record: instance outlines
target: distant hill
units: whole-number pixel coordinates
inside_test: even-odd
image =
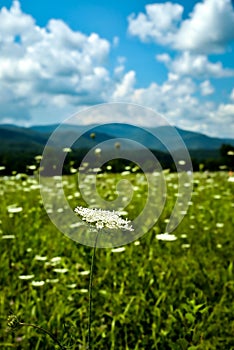
[[[174,149],[178,149],[177,139],[172,131],[172,128],[167,126],[162,126],[155,128],[146,128],[142,129],[131,125],[118,123],[112,123],[114,124],[94,125],[87,126],[79,125],[72,125],[66,124],[62,125],[60,133],[67,136],[70,132],[77,133],[77,136],[82,135],[87,128],[93,129],[84,135],[88,138],[91,132],[97,133],[96,136],[99,141],[107,139],[111,137],[118,138],[127,138],[135,140],[144,145],[148,148],[156,150],[167,151],[158,139],[157,141],[153,135],[158,135],[174,146]],[[184,142],[188,150],[218,150],[222,144],[229,144],[234,146],[234,139],[212,137],[196,132],[185,130],[175,127],[176,130]],[[35,131],[48,136],[60,125],[58,124],[51,125],[35,126],[30,127],[30,130]],[[149,130],[148,134],[145,130]],[[100,136],[104,134],[104,138]]]
[[[172,160],[168,151],[164,144],[168,145],[175,151],[179,151],[181,146],[176,135],[173,128],[166,126],[144,129],[131,125],[114,123],[116,124],[92,125],[88,126],[67,124],[60,126],[58,124],[34,126],[28,128],[11,125],[0,125],[0,165],[5,165],[9,172],[14,171],[25,171],[27,165],[35,163],[35,156],[42,154],[44,148],[50,136],[58,127],[56,134],[56,138],[50,146],[62,148],[71,146],[71,140],[75,141],[71,148],[76,152],[69,159],[75,162],[78,158],[79,162],[88,150],[103,142],[112,140],[112,145],[116,142],[115,138],[122,138],[135,141],[153,151],[166,167],[170,166]],[[234,139],[211,137],[195,132],[175,128],[178,133],[187,147],[195,165],[201,162],[208,161],[217,165],[222,163],[222,159],[220,159],[220,149],[223,144],[228,144],[234,146]],[[130,141],[121,143],[121,149],[125,149],[128,154],[138,149],[134,149]],[[163,140],[163,144],[160,140]]]

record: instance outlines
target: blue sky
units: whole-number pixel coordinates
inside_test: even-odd
[[[182,128],[222,137],[234,137],[234,10],[232,0],[172,1],[121,0],[115,2],[106,0],[75,0],[50,2],[43,0],[39,2],[26,0],[16,1],[2,0],[0,4],[0,123],[13,123],[26,126],[34,124],[43,124],[60,122],[79,110],[101,103],[110,102],[129,102],[152,108],[161,114],[172,124]]]

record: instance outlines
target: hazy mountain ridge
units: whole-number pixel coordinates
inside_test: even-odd
[[[92,125],[87,126],[66,124],[61,126],[58,124],[44,125],[28,127],[21,127],[13,125],[0,125],[0,133],[1,145],[0,149],[14,145],[14,147],[20,146],[24,146],[28,149],[33,146],[42,150],[51,134],[59,127],[57,131],[57,140],[64,142],[72,139],[77,140],[72,147],[75,148],[79,147],[88,148],[94,147],[98,143],[103,142],[112,138],[124,138],[136,141],[148,148],[155,150],[167,151],[165,147],[156,136],[163,139],[165,144],[169,144],[177,150],[180,146],[177,142],[178,138],[172,127],[164,126],[156,128],[145,128],[137,127],[126,124],[116,124]],[[178,133],[181,137],[187,148],[194,151],[203,150],[218,150],[224,144],[230,144],[234,146],[234,139],[212,137],[196,132],[175,128]]]
[[[221,165],[227,164],[227,168],[232,169],[231,160],[224,159],[220,151],[222,144],[234,145],[234,139],[218,138],[214,138],[201,134],[181,129],[163,126],[156,128],[147,129],[124,124],[112,124],[81,126],[65,124],[67,125],[52,124],[52,125],[33,126],[28,128],[11,125],[0,125],[0,165],[5,170],[1,170],[1,174],[10,174],[15,172],[30,173],[30,165],[39,165],[35,157],[42,154],[50,136],[57,128],[55,136],[49,146],[56,151],[62,152],[63,148],[71,147],[74,151],[67,154],[64,165],[65,173],[69,174],[71,163],[77,168],[82,160],[90,149],[97,147],[101,147],[105,154],[111,157],[107,159],[113,159],[113,170],[118,172],[123,170],[126,163],[112,152],[117,149],[116,142],[120,142],[120,147],[127,159],[135,159],[136,152],[142,163],[147,161],[142,145],[151,150],[163,168],[170,168],[173,172],[175,169],[172,154],[178,155],[184,142],[188,149],[191,157],[194,169],[198,171],[200,162],[205,164],[205,169],[218,170]],[[48,164],[48,175],[56,175],[52,159]],[[183,142],[178,140],[178,134],[182,136]],[[167,145],[168,149],[163,145]]]

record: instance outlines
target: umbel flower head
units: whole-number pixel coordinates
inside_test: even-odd
[[[9,329],[14,330],[18,329],[19,327],[20,329],[21,324],[17,316],[13,314],[11,315],[9,315],[7,320],[7,324],[9,328]]]
[[[124,219],[120,217],[120,213],[116,211],[111,211],[99,209],[92,209],[79,206],[74,209],[74,210],[78,215],[82,217],[82,220],[88,222],[86,223],[92,226],[93,226],[97,229],[109,229],[111,230],[118,229],[126,231],[134,231],[130,221],[126,219]]]

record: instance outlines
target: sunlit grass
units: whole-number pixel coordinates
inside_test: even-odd
[[[197,173],[194,177],[194,190],[188,212],[180,226],[172,234],[177,238],[169,240],[157,239],[164,231],[176,198],[176,175],[167,173],[168,189],[166,206],[157,224],[145,235],[137,241],[122,247],[97,250],[94,284],[92,329],[94,349],[230,349],[234,346],[233,323],[234,306],[233,304],[234,290],[233,257],[234,246],[233,231],[234,224],[233,211],[234,186],[227,173]],[[7,316],[12,311],[24,322],[36,324],[50,331],[66,344],[74,344],[70,349],[85,349],[87,338],[88,308],[88,289],[92,249],[77,244],[58,231],[50,221],[43,207],[36,178],[16,175],[16,176],[0,178],[1,203],[0,243],[1,275],[0,312],[1,318],[0,349],[53,349],[54,345],[50,338],[31,328],[23,328],[14,333],[7,332]],[[126,209],[130,220],[139,213],[144,203],[147,183],[143,174],[127,174],[123,175],[130,179],[134,187],[134,197]],[[78,189],[75,175],[64,178],[65,190],[71,208],[85,204]],[[98,183],[99,193],[106,199],[112,200],[116,197],[115,189],[116,177],[112,174],[103,174]]]

